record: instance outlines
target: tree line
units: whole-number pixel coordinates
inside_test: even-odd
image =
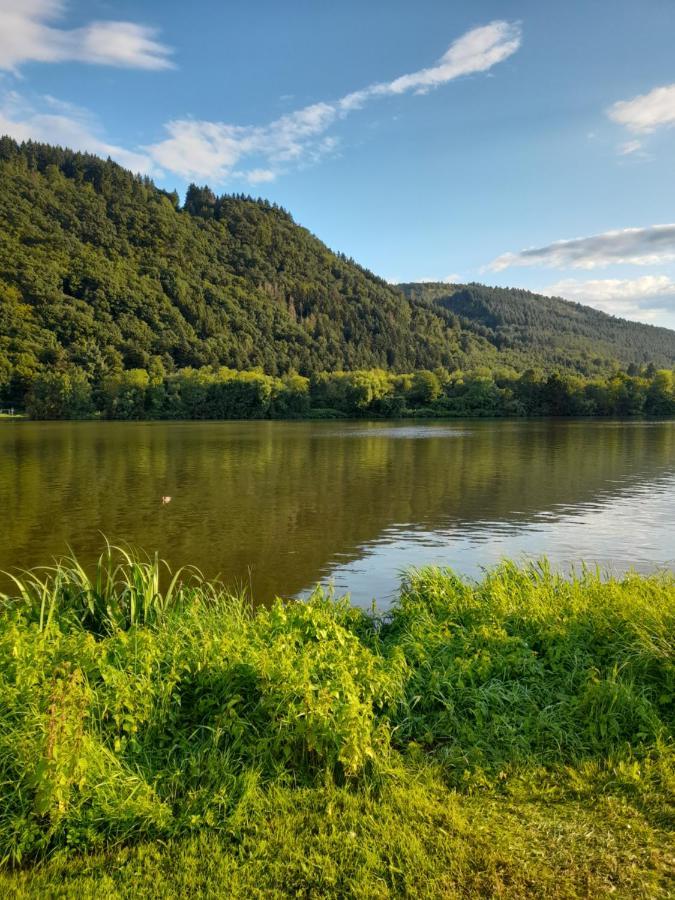
[[[165,374],[160,367],[124,370],[92,383],[82,369],[73,366],[40,372],[34,379],[27,394],[26,413],[35,419],[83,419],[97,417],[112,419],[274,419],[364,417],[398,418],[402,417],[603,416],[675,416],[675,372],[648,367],[634,374],[619,370],[608,376],[584,377],[561,373],[548,374],[529,370],[520,375],[510,372],[421,370],[407,374],[395,374],[378,369],[343,372],[321,372],[308,377],[293,373],[280,376],[267,375],[260,369],[237,371],[223,367],[185,368]]]

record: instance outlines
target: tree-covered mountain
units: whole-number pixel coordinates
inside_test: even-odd
[[[209,189],[191,186],[181,207],[177,194],[160,190],[148,179],[135,176],[111,161],[50,146],[0,138],[0,400],[21,404],[40,372],[66,370],[98,389],[106,378],[126,370],[144,370],[157,379],[180,369],[227,366],[241,371],[259,366],[270,375],[381,368],[396,372],[441,368],[448,371],[505,368],[520,371],[532,366],[591,374],[610,370],[617,364],[675,364],[675,333],[619,321],[583,307],[471,285],[447,297],[427,285],[396,288],[326,246],[275,204],[238,195],[215,196]],[[556,305],[578,310],[576,321],[554,313]]]
[[[216,197],[206,188],[191,187],[182,209],[175,194],[169,194],[109,161],[31,142],[20,146],[5,137],[0,142],[0,381],[6,394],[21,399],[34,373],[46,366],[75,364],[93,378],[123,368],[229,366],[238,370],[260,366],[270,373],[384,367],[401,371],[431,366],[451,367],[496,356],[487,342],[461,330],[453,314],[408,301],[400,292],[346,258],[332,252],[281,209],[265,201],[237,196]]]
[[[617,318],[592,308],[557,297],[550,297],[515,288],[496,288],[478,284],[458,285],[425,282],[398,285],[412,302],[423,302],[450,312],[457,316],[461,327],[486,340],[501,352],[521,352],[529,356],[532,362],[545,368],[569,368],[573,362],[599,367],[608,359],[613,359],[626,366],[654,365],[672,367],[675,362],[675,331]]]

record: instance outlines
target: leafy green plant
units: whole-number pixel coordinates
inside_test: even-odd
[[[261,608],[188,570],[172,575],[157,559],[108,546],[90,572],[71,557],[50,568],[15,575],[15,589],[0,605],[0,860],[17,863],[63,850],[103,848],[129,841],[177,838],[206,829],[234,841],[249,827],[253,807],[329,790],[335,804],[350,796],[385,796],[398,785],[413,798],[424,772],[433,771],[434,790],[456,798],[487,795],[524,803],[551,801],[592,803],[600,796],[617,796],[647,811],[656,828],[666,828],[673,815],[675,692],[675,580],[667,575],[605,579],[590,570],[564,579],[545,564],[520,568],[506,562],[475,584],[444,570],[409,572],[398,600],[387,614],[367,613],[317,591],[307,603],[279,602]]]

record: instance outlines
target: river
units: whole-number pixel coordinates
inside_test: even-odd
[[[8,421],[0,422],[0,569],[46,564],[70,547],[88,563],[102,548],[103,536],[158,552],[174,566],[190,564],[236,588],[244,586],[262,603],[274,596],[305,596],[317,582],[332,582],[338,594],[350,592],[356,604],[388,604],[406,567],[438,563],[473,577],[505,555],[519,560],[547,555],[555,566],[565,570],[583,560],[609,571],[675,569],[675,422],[583,420],[344,422],[46,422]]]

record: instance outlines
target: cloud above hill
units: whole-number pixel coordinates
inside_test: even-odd
[[[247,176],[264,174],[263,180],[271,180],[283,167],[315,161],[336,148],[336,139],[326,134],[338,121],[375,100],[407,93],[423,94],[460,77],[487,71],[515,53],[521,45],[520,25],[503,21],[495,21],[474,29],[456,39],[435,65],[349,93],[334,101],[319,101],[261,126],[242,125],[185,118],[173,120],[166,125],[168,138],[144,148],[161,167],[188,179],[207,179],[220,184],[234,174]],[[248,164],[255,163],[253,171],[239,170]]]
[[[639,321],[661,321],[671,327],[673,323],[666,318],[675,316],[675,281],[667,275],[644,275],[634,279],[619,279],[615,278],[586,280],[564,279],[549,285],[543,289],[543,293],[550,296],[558,296],[596,308],[612,315]]]
[[[105,138],[95,118],[87,111],[73,104],[65,103],[47,95],[40,98],[40,107],[37,108],[18,93],[10,90],[0,100],[0,134],[8,135],[19,141],[32,140],[59,145],[105,157],[109,156],[125,167],[135,172],[150,175],[161,175],[154,162],[146,153],[129,150]]]
[[[315,102],[260,126],[178,117],[164,124],[165,138],[145,146],[127,149],[103,138],[93,116],[81,110],[69,114],[66,103],[57,115],[50,107],[54,98],[25,100],[16,91],[6,92],[0,103],[0,130],[20,140],[33,138],[106,155],[133,169],[150,175],[168,171],[186,180],[209,180],[215,187],[237,178],[256,185],[274,180],[280,172],[309,165],[336,151],[339,139],[333,132],[340,121],[377,100],[406,94],[421,95],[464,76],[486,72],[513,55],[521,47],[521,29],[517,23],[497,21],[470,30],[456,39],[434,65],[348,93],[336,100]],[[64,11],[58,0],[28,0],[19,7],[13,0],[0,0],[0,67],[15,71],[24,62],[76,61],[154,69],[170,67],[169,49],[156,41],[152,29],[126,22],[98,22],[68,31],[49,24]]]
[[[541,247],[527,249],[517,252],[508,252],[499,256],[488,265],[489,270],[498,272],[511,267],[542,267],[591,269],[616,264],[651,265],[675,260],[675,224],[663,224],[640,228],[629,228],[601,233],[593,236],[557,241]]]

